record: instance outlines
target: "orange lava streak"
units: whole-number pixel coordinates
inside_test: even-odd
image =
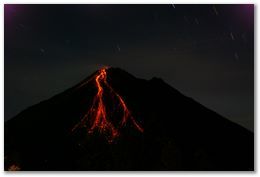
[[[88,133],[93,133],[94,129],[106,135],[110,143],[114,139],[119,136],[119,132],[122,127],[126,125],[127,121],[130,120],[138,131],[143,132],[143,128],[138,124],[131,114],[126,105],[126,104],[120,95],[116,92],[114,90],[108,83],[107,80],[107,74],[106,69],[108,68],[103,68],[99,70],[99,72],[94,76],[95,78],[95,84],[97,88],[97,93],[94,98],[92,105],[88,112],[84,115],[80,122],[73,127],[72,131],[75,131],[77,128],[82,127],[87,127],[88,129]],[[110,118],[114,115],[112,115],[106,110],[107,108],[105,104],[103,99],[104,97],[104,89],[107,88],[110,90],[110,94],[111,98],[115,98],[119,101],[119,105],[117,109],[121,109],[123,112],[122,120],[121,120],[119,125],[115,126],[110,120]]]
[[[121,126],[124,126],[129,118],[130,118],[133,123],[137,129],[141,132],[145,131],[143,129],[139,124],[138,126],[138,124],[132,116],[125,103],[121,96],[113,90],[113,88],[108,84],[106,80],[105,79],[105,83],[109,88],[112,93],[112,94],[116,95],[116,96],[118,99],[120,103],[120,105],[123,109],[123,118],[121,122]]]

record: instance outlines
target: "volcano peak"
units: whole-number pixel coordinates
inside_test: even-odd
[[[107,80],[108,72],[114,73],[115,71],[122,72],[122,69],[117,69],[106,67],[102,67],[89,79],[95,81],[94,83],[97,91],[95,97],[94,95],[93,101],[91,106],[88,110],[82,117],[79,123],[78,123],[73,127],[72,132],[76,131],[79,128],[86,127],[87,131],[91,134],[95,131],[97,131],[106,136],[109,142],[111,142],[120,135],[120,130],[130,121],[138,131],[143,132],[143,128],[137,122],[132,115],[131,111],[128,109],[127,104],[122,96],[114,90]],[[111,120],[113,116],[120,117],[120,121],[116,123]],[[112,104],[112,107],[107,105],[108,103]]]

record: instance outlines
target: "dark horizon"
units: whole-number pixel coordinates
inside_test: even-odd
[[[192,98],[208,108],[252,131],[254,127],[254,5],[131,5],[103,5],[5,5],[5,43],[5,121],[13,117],[23,110],[41,101],[49,98],[75,85],[103,65],[119,67],[139,78],[150,79],[154,77],[159,77],[185,95]]]

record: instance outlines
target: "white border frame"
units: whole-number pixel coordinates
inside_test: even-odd
[[[75,0],[77,1],[69,0],[25,0],[27,1],[19,0],[4,0],[1,3],[0,13],[1,15],[0,21],[1,27],[1,37],[2,41],[0,44],[0,52],[1,56],[0,67],[1,68],[0,75],[1,73],[0,80],[1,78],[0,93],[1,98],[0,107],[0,114],[2,118],[0,142],[1,142],[0,151],[0,158],[1,175],[14,175],[18,174],[20,176],[34,176],[36,175],[52,177],[63,176],[73,176],[78,175],[83,176],[119,176],[123,175],[139,177],[140,176],[147,176],[162,175],[166,176],[170,175],[177,176],[192,176],[192,177],[209,175],[225,177],[236,176],[248,176],[254,174],[258,174],[258,165],[259,153],[256,152],[259,146],[259,142],[256,137],[259,137],[259,131],[257,131],[257,127],[259,127],[259,122],[257,119],[259,118],[258,111],[260,107],[257,103],[257,100],[259,100],[259,96],[257,93],[259,86],[259,73],[257,68],[259,68],[258,55],[257,51],[260,50],[258,45],[259,37],[257,33],[259,26],[258,21],[259,17],[257,1],[255,0],[216,0],[218,1],[200,0],[199,2],[195,0],[177,0],[173,1],[165,0],[115,0]],[[255,172],[189,172],[135,172],[71,172],[4,172],[4,118],[4,4],[255,4],[255,70],[255,120],[254,124],[255,128]]]

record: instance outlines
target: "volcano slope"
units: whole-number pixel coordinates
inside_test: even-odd
[[[5,170],[48,171],[126,170],[162,170],[195,171],[200,170],[213,171],[249,171],[254,170],[254,137],[253,133],[206,108],[192,99],[183,95],[160,79],[156,78],[149,80],[139,79],[118,68],[102,68],[75,86],[49,99],[30,107],[5,123],[4,145],[5,161]]]

